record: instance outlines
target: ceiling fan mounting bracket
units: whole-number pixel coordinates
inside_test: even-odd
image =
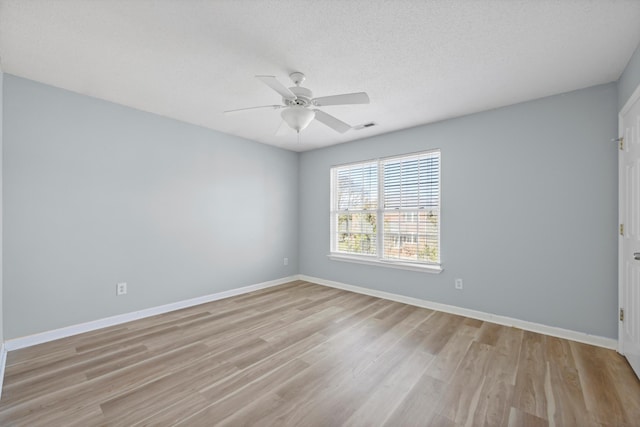
[[[293,82],[296,86],[300,86],[304,81],[306,78],[306,77],[303,73],[299,72],[294,72],[290,74],[290,77]]]

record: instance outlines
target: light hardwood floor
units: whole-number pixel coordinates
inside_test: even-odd
[[[550,426],[640,426],[640,383],[624,359],[614,351],[300,281],[15,351],[9,353],[0,410],[0,426],[138,426],[284,425],[297,426]]]

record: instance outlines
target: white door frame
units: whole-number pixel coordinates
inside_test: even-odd
[[[623,116],[629,111],[636,101],[640,100],[640,83],[618,113],[618,133],[619,137],[624,137],[624,131]],[[623,287],[624,269],[622,257],[620,255],[622,251],[623,240],[618,236],[618,306],[618,314],[619,316],[620,309],[624,307],[623,295],[624,297]],[[621,177],[621,158],[619,154],[618,171],[619,184],[618,187],[618,212],[619,224],[623,223],[622,212],[620,212],[620,201],[623,197],[622,190],[622,186],[620,181]],[[618,345],[617,352],[624,355],[623,348],[623,339],[624,335],[623,330],[623,322],[618,319]]]

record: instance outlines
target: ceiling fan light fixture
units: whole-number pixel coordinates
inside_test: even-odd
[[[303,107],[293,106],[282,110],[281,116],[288,126],[298,132],[306,128],[315,117],[315,112],[312,110]]]

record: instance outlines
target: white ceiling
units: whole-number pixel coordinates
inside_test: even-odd
[[[497,1],[269,0],[182,0],[0,0],[0,67],[5,72],[253,140],[297,151],[330,145],[617,80],[640,40],[640,0],[501,0]],[[306,85],[317,97],[366,90],[372,104],[321,108],[353,126],[374,121],[375,127],[339,134],[315,121],[302,133],[299,144],[294,131],[275,136],[281,122],[279,111],[267,109],[224,115],[223,110],[280,103],[282,98],[253,76],[274,74],[285,86],[292,86],[287,74],[299,70],[307,75]]]

